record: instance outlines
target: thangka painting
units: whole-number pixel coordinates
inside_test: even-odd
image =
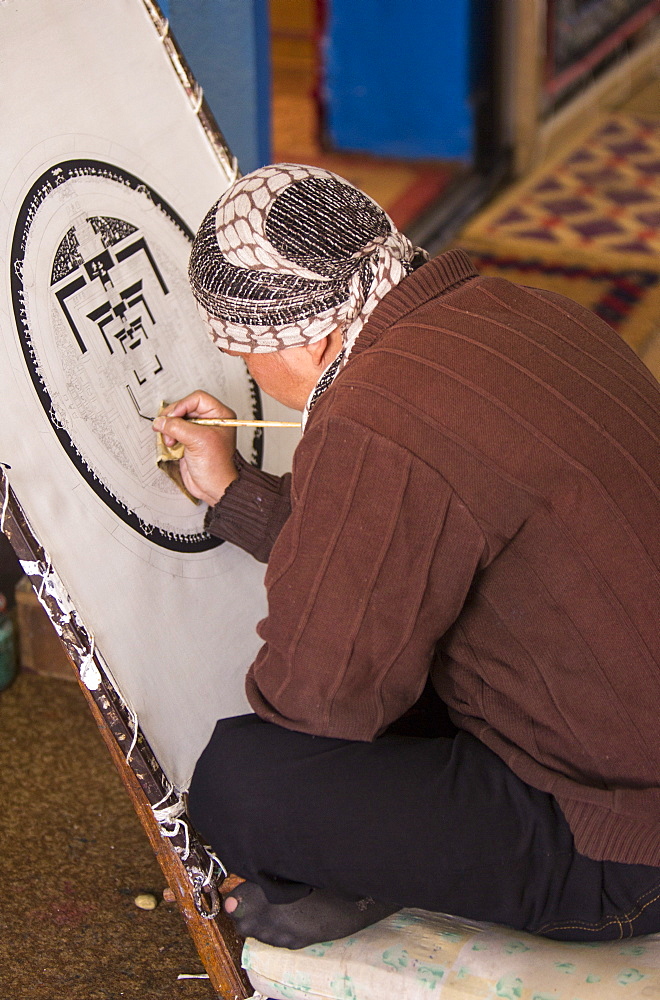
[[[240,359],[223,356],[206,336],[187,282],[187,265],[194,229],[235,175],[236,167],[152,0],[6,0],[0,6],[0,43],[3,55],[0,162],[0,440],[2,528],[32,540],[32,556],[18,553],[92,692],[109,685],[118,691],[127,721],[126,744],[143,734],[169,784],[183,790],[217,719],[248,710],[242,679],[259,646],[254,625],[265,613],[263,567],[241,551],[210,536],[204,529],[205,505],[194,505],[157,466],[155,436],[143,414],[154,416],[161,405],[200,387],[209,390],[246,418],[292,419],[290,413],[259,393]],[[287,468],[298,437],[296,430],[257,431],[241,428],[238,445],[246,457],[276,473]]]

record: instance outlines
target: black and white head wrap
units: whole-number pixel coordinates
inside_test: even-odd
[[[312,343],[340,327],[345,346],[338,365],[345,362],[366,320],[383,297],[410,272],[424,254],[396,229],[387,215],[372,199],[338,176],[321,168],[291,164],[275,164],[256,170],[234,183],[206,215],[193,244],[189,272],[192,289],[214,342],[222,350],[265,353]]]

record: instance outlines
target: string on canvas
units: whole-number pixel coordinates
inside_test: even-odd
[[[213,877],[214,867],[215,863],[213,858],[210,858],[210,864],[209,869],[203,882],[202,883],[202,888],[209,886],[213,883]]]
[[[80,664],[80,678],[82,682],[88,690],[94,691],[98,689],[102,682],[102,678],[99,670],[94,662],[95,650],[95,638],[93,634],[88,633],[90,643],[88,652]]]
[[[42,602],[43,592],[47,579],[50,575],[52,570],[52,565],[51,560],[49,555],[47,555],[47,563],[45,572],[41,575],[41,581],[39,589],[37,593],[37,597],[40,602]]]
[[[208,845],[204,845],[206,852],[212,861],[211,868],[204,885],[210,884],[212,878],[213,866],[215,864],[224,879],[228,877],[228,871],[227,869],[215,853]]]
[[[229,186],[232,186],[238,180],[240,173],[238,161],[237,157],[234,155],[231,162],[231,173],[228,179],[229,181]]]
[[[156,804],[151,806],[152,812],[159,826],[161,834],[164,838],[173,839],[182,831],[185,836],[185,845],[182,851],[179,847],[174,848],[184,861],[188,858],[190,851],[190,832],[188,824],[184,817],[185,807],[182,793],[177,791],[168,780],[166,793]],[[173,794],[175,795],[174,801],[168,805],[164,805]]]
[[[183,831],[185,838],[185,845],[183,849],[175,846],[176,853],[180,856],[182,861],[186,861],[190,853],[190,832],[188,824],[183,818],[177,818],[171,825],[171,829],[167,829],[167,824],[161,824],[160,827],[161,836],[165,838],[172,839],[179,835],[179,833]]]
[[[137,743],[138,735],[138,718],[136,713],[130,706],[126,706],[129,713],[132,730],[132,741],[126,756],[126,760],[130,765],[130,759]]]
[[[168,48],[169,56],[176,65],[177,70],[181,79],[187,80],[188,84],[192,83],[189,94],[195,115],[199,113],[203,103],[203,88],[195,81],[191,81],[187,73],[185,72],[177,51],[172,46],[170,35],[170,24],[168,18],[162,18],[158,27],[160,42]]]
[[[5,477],[5,491],[3,501],[2,510],[0,516],[0,533],[4,532],[4,528],[7,511],[8,507],[9,495],[9,485]],[[6,465],[5,468],[9,468]]]
[[[176,790],[171,783],[167,780],[165,792],[159,801],[151,806],[152,812],[161,829],[163,836],[173,837],[185,826],[188,835],[188,824],[184,817],[185,805],[182,793]],[[208,845],[203,845],[210,860],[209,869],[202,883],[202,888],[212,885],[214,881],[214,871],[215,867],[225,879],[228,874],[226,867]],[[169,805],[165,805],[173,794],[176,798]],[[171,826],[173,830],[165,830],[161,828]],[[186,842],[186,852],[188,848],[188,836]]]
[[[204,95],[203,89],[198,83],[195,86],[194,94],[196,99],[193,105],[193,112],[198,115],[203,103]]]
[[[159,801],[151,806],[152,810],[157,819],[157,811],[162,805],[170,796],[174,790],[174,786],[166,779],[165,783],[167,787],[165,792]]]
[[[158,803],[151,807],[154,816],[158,823],[173,824],[181,817],[185,810],[182,794],[175,791],[174,787],[168,781],[169,789],[165,796]],[[170,805],[164,806],[163,803],[167,801],[173,793],[176,799]]]

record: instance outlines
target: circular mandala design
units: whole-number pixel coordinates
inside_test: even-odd
[[[198,357],[191,357],[190,341],[178,336],[179,330],[199,326],[199,316],[187,282],[186,269],[193,233],[171,206],[140,178],[119,167],[98,160],[72,159],[53,165],[35,181],[22,203],[14,230],[11,258],[11,285],[14,314],[23,354],[37,396],[59,441],[79,473],[99,497],[125,524],[152,543],[179,552],[203,552],[222,543],[203,530],[203,516],[156,467],[154,433],[137,411],[154,416],[161,401],[180,397],[196,385],[210,385],[248,415],[261,416],[259,391],[242,367],[234,366],[201,334]],[[252,438],[252,460],[261,465],[261,431]]]

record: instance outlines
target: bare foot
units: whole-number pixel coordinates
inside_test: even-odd
[[[338,939],[354,933],[380,920],[398,910],[399,906],[377,902],[368,897],[357,901],[343,899],[324,890],[315,889],[307,896],[292,903],[270,904],[261,888],[254,883],[244,882],[225,898],[224,910],[235,922],[238,933],[245,938],[249,936],[271,945],[292,949],[299,949],[318,942]]]

